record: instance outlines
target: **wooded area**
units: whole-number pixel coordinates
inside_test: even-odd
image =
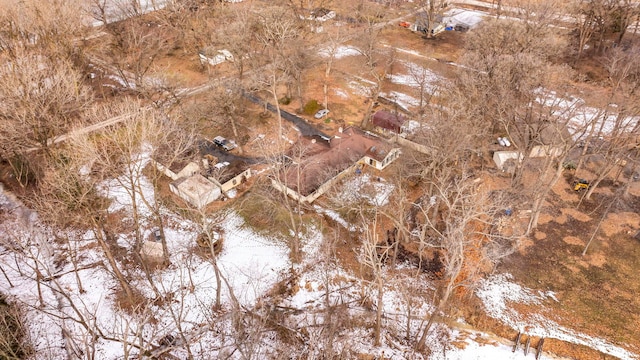
[[[232,1],[187,0],[151,1],[66,0],[53,2],[0,0],[0,177],[7,200],[1,203],[0,359],[151,358],[161,359],[250,358],[297,359],[442,358],[448,345],[443,328],[470,313],[470,325],[505,338],[524,331],[502,324],[481,310],[475,291],[491,276],[511,266],[547,238],[577,237],[576,248],[562,248],[557,254],[579,260],[602,250],[599,241],[632,241],[640,229],[640,91],[640,3],[630,0],[505,0],[486,2],[332,0]],[[287,265],[273,272],[273,284],[251,273],[244,289],[233,282],[233,268],[223,257],[233,237],[272,239]],[[194,207],[171,188],[178,186],[153,162],[178,173],[191,163],[220,196]],[[623,326],[588,334],[602,337],[632,354],[638,350],[638,330]],[[273,187],[300,189],[326,178],[336,182],[311,205]],[[546,341],[544,349],[566,357],[599,358],[601,350]],[[455,31],[453,11],[481,11],[479,25]],[[380,128],[371,119],[381,109],[403,120],[400,131]],[[236,162],[252,173],[229,190],[221,185],[235,176]],[[575,229],[553,230],[551,221],[572,213]],[[232,139],[237,148],[226,151],[212,141],[217,135]],[[424,33],[397,26],[400,20],[426,24]],[[504,167],[493,162],[495,152],[512,152]],[[355,155],[359,138],[380,142]],[[296,297],[304,288],[318,298],[300,303]],[[625,291],[624,300],[631,314],[640,307]],[[86,299],[102,285],[99,306]],[[21,299],[18,281],[28,283],[29,295]],[[42,317],[57,326],[54,330],[38,328]],[[155,241],[161,254],[153,258],[146,248]],[[316,17],[322,9],[336,17],[320,22]],[[526,267],[563,267],[557,263],[533,263]],[[401,157],[381,159],[398,147]],[[111,322],[100,316],[107,307]],[[612,217],[629,217],[611,225]],[[200,271],[209,274],[199,283]]]

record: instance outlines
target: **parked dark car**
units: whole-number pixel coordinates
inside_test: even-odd
[[[153,233],[154,237],[154,240],[157,242],[161,242],[162,240],[162,235],[160,229],[155,229]]]

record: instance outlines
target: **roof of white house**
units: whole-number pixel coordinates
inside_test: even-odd
[[[195,175],[187,177],[181,178],[173,182],[173,186],[177,188],[181,192],[187,196],[193,199],[198,199],[201,197],[207,196],[207,194],[212,192],[219,188],[212,182],[208,180],[203,176],[199,174],[195,174]]]
[[[474,28],[482,21],[484,16],[488,16],[488,14],[480,11],[474,10],[457,9],[453,9],[448,11],[444,14],[442,22],[448,26],[463,25],[469,28]]]
[[[523,157],[521,153],[517,151],[496,151],[493,155],[493,159],[496,164],[498,168],[502,169],[503,166],[505,162],[511,159],[516,159],[520,158],[521,159]]]
[[[188,177],[199,172],[201,170],[200,169],[199,165],[194,162],[190,162],[185,166],[181,169],[181,170],[177,172],[177,178]]]

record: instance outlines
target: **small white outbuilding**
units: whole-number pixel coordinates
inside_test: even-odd
[[[177,195],[193,206],[199,209],[218,199],[221,195],[221,188],[198,173],[191,176],[178,179],[170,184],[170,190]]]
[[[495,151],[493,155],[493,159],[496,165],[500,170],[504,171],[508,171],[506,164],[509,160],[517,161],[521,161],[523,159],[523,155],[519,152],[515,151]]]

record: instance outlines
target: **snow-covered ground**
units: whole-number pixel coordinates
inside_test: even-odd
[[[255,308],[269,290],[292,271],[287,247],[277,240],[257,234],[234,212],[229,212],[220,224],[224,234],[224,247],[216,262],[229,285],[223,284],[221,313],[212,308],[216,292],[216,277],[210,258],[193,255],[198,226],[163,209],[167,225],[165,229],[172,265],[151,274],[151,282],[137,270],[130,273],[134,287],[148,298],[162,300],[142,305],[135,313],[120,311],[114,291],[119,286],[107,269],[104,256],[94,244],[94,235],[90,232],[79,234],[68,233],[81,251],[78,275],[85,292],[80,292],[71,264],[54,266],[51,256],[57,245],[50,241],[53,230],[39,223],[36,215],[2,193],[0,201],[3,207],[14,209],[13,216],[4,218],[0,232],[31,256],[19,257],[9,250],[0,253],[0,260],[11,284],[0,276],[0,291],[27,305],[30,338],[34,341],[37,359],[59,359],[67,357],[62,335],[63,327],[77,343],[90,343],[89,329],[99,329],[105,336],[92,343],[97,359],[121,359],[124,354],[137,354],[136,346],[153,349],[160,337],[182,331],[189,335],[192,355],[198,358],[213,358],[233,353],[235,332],[230,319],[221,315],[233,307],[231,288],[239,306],[248,309]],[[402,264],[397,268],[409,270],[408,275],[385,276],[383,303],[383,333],[381,346],[373,346],[371,325],[365,320],[372,310],[363,304],[371,302],[375,310],[377,290],[375,282],[356,277],[336,264],[323,248],[323,234],[313,225],[305,232],[303,251],[307,254],[305,262],[295,268],[299,274],[292,294],[273,304],[294,312],[284,321],[292,328],[306,328],[312,351],[322,354],[325,322],[327,306],[343,306],[353,323],[343,323],[331,346],[390,359],[426,359],[412,349],[412,344],[432,309],[423,292],[434,290],[427,275],[417,275]],[[603,340],[577,333],[540,316],[524,318],[510,306],[515,303],[540,304],[546,301],[558,301],[552,293],[526,289],[510,280],[509,275],[496,275],[485,281],[477,292],[490,314],[516,329],[526,329],[527,334],[559,339],[588,346],[623,359],[636,359],[636,355]],[[436,325],[428,340],[432,353],[428,359],[526,359],[522,351],[512,352],[509,342],[491,335],[461,328]],[[383,181],[376,181],[367,174],[347,179],[339,195],[347,200],[386,204],[394,187]],[[126,212],[131,206],[128,194],[116,180],[104,183],[103,192],[113,199],[112,211]],[[40,272],[57,276],[40,288],[45,307],[40,306],[33,258],[39,260]],[[153,189],[146,179],[141,178],[139,188],[146,199],[153,200]],[[119,245],[129,247],[129,234],[120,234]],[[188,354],[183,350],[173,350],[173,355],[183,358]],[[148,216],[150,210],[139,203],[142,216]],[[401,335],[407,332],[414,340],[406,342]],[[264,358],[268,358],[268,351],[262,351]],[[329,212],[317,207],[317,212]]]
[[[552,110],[551,114],[557,118],[562,122],[566,122],[569,130],[576,140],[582,139],[592,132],[595,136],[604,136],[609,135],[616,131],[620,133],[628,131],[635,128],[640,120],[639,116],[632,116],[618,117],[619,110],[617,104],[609,104],[608,108],[603,109],[590,106],[587,106],[584,100],[578,97],[566,95],[559,95],[554,91],[546,89],[538,89],[536,102]]]
[[[401,61],[404,71],[397,73],[387,75],[387,79],[394,84],[407,86],[407,90],[413,93],[422,88],[426,95],[435,93],[437,89],[445,80],[443,77],[435,73],[431,70],[415,63],[407,61]],[[408,111],[412,108],[416,107],[420,105],[419,99],[405,92],[394,90],[379,93],[379,95],[394,101],[400,106]],[[358,96],[370,97],[372,93],[375,83],[370,80],[355,75],[352,80],[347,84],[352,93]]]
[[[419,99],[401,92],[395,91],[390,91],[388,92],[381,92],[380,95],[395,102],[405,110],[409,111],[408,110],[414,107],[419,106],[420,102]]]
[[[417,88],[424,86],[424,90],[430,93],[434,92],[438,84],[444,80],[443,78],[429,69],[412,62],[405,61],[401,61],[401,63],[406,70],[405,72],[397,74],[390,74],[386,76],[392,83],[397,84],[405,85],[410,87]]]
[[[340,59],[345,57],[362,55],[361,54],[360,50],[353,46],[339,45],[334,48],[327,47],[322,49],[317,52],[323,57],[330,57],[333,52],[334,59]]]
[[[0,194],[4,208],[11,208],[16,216],[4,218],[0,232],[5,239],[12,239],[11,244],[28,256],[15,256],[15,251],[2,251],[0,261],[8,277],[0,279],[0,291],[25,305],[29,326],[29,337],[34,343],[36,359],[66,359],[66,351],[73,351],[71,344],[64,350],[62,332],[66,332],[78,343],[92,344],[98,359],[121,359],[124,354],[137,354],[136,345],[152,349],[157,343],[145,343],[169,334],[176,336],[180,330],[200,339],[193,342],[193,351],[211,356],[225,346],[224,341],[207,329],[213,320],[211,310],[215,302],[216,278],[213,266],[208,258],[196,255],[194,251],[198,232],[195,224],[163,209],[164,233],[168,243],[171,265],[167,268],[151,273],[148,278],[137,268],[122,269],[131,279],[131,285],[147,298],[156,300],[149,303],[141,302],[133,313],[119,310],[115,290],[120,287],[109,270],[104,254],[95,245],[95,236],[91,231],[80,234],[51,229],[39,222],[36,215],[11,198]],[[224,248],[216,261],[225,280],[222,286],[222,308],[232,308],[230,288],[241,307],[251,308],[281,277],[290,266],[287,246],[274,239],[259,235],[244,224],[244,220],[235,213],[229,213],[220,225],[224,234]],[[123,222],[130,222],[131,190],[123,186],[127,179],[116,179],[103,183],[101,191],[112,200],[109,211],[124,214]],[[78,252],[78,279],[70,262],[54,263],[54,253],[61,251],[52,240],[54,231],[68,237]],[[141,176],[136,185],[138,199],[137,203],[143,226],[149,226],[151,211],[141,199],[153,204],[153,188],[147,179]],[[117,236],[118,245],[131,252],[133,234],[122,233]],[[38,288],[36,268],[42,273],[54,279]],[[93,330],[105,334],[93,342],[90,335]],[[139,169],[148,159],[143,155],[138,159]],[[8,250],[9,242],[3,241],[0,248]],[[142,230],[149,235],[150,227]],[[44,300],[41,305],[39,292]]]
[[[383,206],[387,204],[390,196],[395,187],[384,179],[380,177],[373,177],[367,173],[368,174],[357,175],[349,178],[340,185],[336,197],[342,201],[349,203],[358,203],[363,201],[376,206]]]
[[[102,16],[103,13],[107,23],[116,22],[134,16],[145,14],[154,11],[160,10],[166,7],[172,1],[168,0],[136,0],[132,1],[122,0],[104,0],[99,2],[93,1],[86,1],[84,8],[87,15],[87,23],[95,27],[105,25]],[[95,5],[98,4],[102,9]]]
[[[512,345],[505,340],[486,333],[460,328],[447,328],[441,325],[436,325],[430,335],[428,343],[432,352],[430,356],[426,358],[414,351],[411,342],[407,343],[390,334],[405,334],[408,325],[412,337],[417,335],[432,307],[419,296],[425,286],[429,287],[430,282],[426,277],[397,277],[395,281],[385,281],[383,301],[384,333],[381,346],[372,346],[370,339],[372,335],[370,329],[356,327],[351,329],[348,336],[341,336],[333,340],[333,349],[343,348],[365,354],[397,360],[405,359],[454,360],[483,359],[508,360],[520,360],[534,357],[535,349],[531,349],[529,355],[525,356],[523,350],[512,352]],[[311,340],[320,341],[313,336],[321,337],[322,327],[327,319],[326,305],[338,306],[348,303],[363,303],[363,296],[373,302],[376,297],[376,290],[374,285],[357,278],[334,263],[324,264],[314,264],[313,270],[303,273],[297,284],[297,291],[283,304],[293,309],[305,310],[291,320],[300,325],[308,325],[310,329],[317,329],[318,333],[310,333]],[[367,311],[356,306],[351,306],[349,312],[351,316],[356,318]],[[539,359],[553,359],[543,353]],[[407,324],[407,315],[410,311],[412,320]],[[320,354],[323,350],[320,344],[315,350]],[[340,322],[334,318],[330,321]]]

